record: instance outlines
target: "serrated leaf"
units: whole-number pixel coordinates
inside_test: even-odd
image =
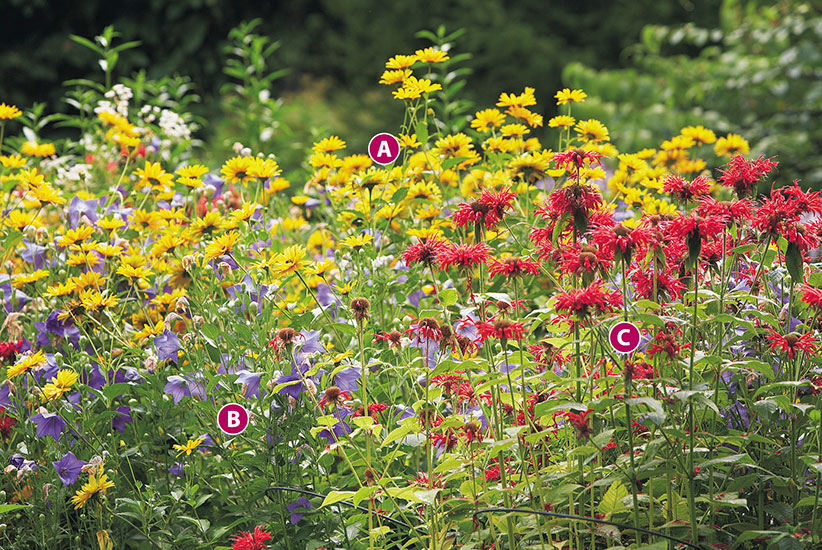
[[[598,511],[608,516],[609,516],[625,507],[621,500],[629,494],[628,490],[622,482],[618,480],[611,484],[611,485],[603,496],[598,506]]]

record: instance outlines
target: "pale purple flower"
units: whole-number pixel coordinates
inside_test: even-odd
[[[48,413],[39,413],[29,418],[28,420],[37,423],[36,437],[40,438],[50,436],[57,442],[62,432],[66,425],[66,423],[58,414]]]

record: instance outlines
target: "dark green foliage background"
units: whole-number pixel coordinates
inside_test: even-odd
[[[619,67],[623,50],[638,40],[644,24],[673,24],[690,21],[702,26],[710,26],[718,11],[720,0],[660,2],[652,0],[621,1],[601,0],[576,3],[550,1],[456,0],[426,3],[367,0],[307,0],[284,2],[263,2],[248,0],[154,0],[113,2],[109,0],[5,0],[0,35],[0,100],[26,107],[39,100],[49,102],[49,111],[62,110],[60,83],[68,79],[99,76],[92,53],[68,39],[71,33],[91,38],[111,23],[124,40],[141,40],[141,48],[124,52],[116,71],[123,76],[145,67],[150,79],[176,73],[192,77],[204,102],[197,113],[207,118],[219,112],[218,91],[227,78],[222,74],[223,50],[229,30],[242,21],[259,17],[264,21],[256,31],[282,43],[273,62],[293,70],[288,77],[277,82],[274,97],[303,88],[307,77],[324,80],[324,88],[332,101],[338,89],[355,96],[375,89],[386,58],[398,53],[410,53],[429,44],[413,35],[421,29],[434,29],[442,23],[450,30],[467,29],[458,46],[460,51],[474,54],[469,66],[474,70],[465,93],[480,105],[492,104],[501,91],[521,91],[524,85],[534,86],[543,109],[554,103],[550,98],[561,83],[562,68],[575,60],[595,68]]]

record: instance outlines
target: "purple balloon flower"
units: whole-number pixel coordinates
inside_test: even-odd
[[[113,417],[112,422],[112,427],[121,433],[124,433],[126,425],[132,422],[133,420],[130,414],[131,407],[125,406],[121,406],[115,410],[119,413]]]
[[[295,510],[304,509],[313,509],[314,507],[306,497],[301,497],[293,503],[287,505],[286,507],[291,513],[290,520],[292,524],[298,523],[308,512],[298,512]]]
[[[252,395],[259,399],[260,397],[260,384],[262,373],[255,373],[244,370],[239,373],[235,383],[248,385],[244,396],[249,399]]]
[[[82,467],[89,463],[78,459],[70,450],[59,461],[53,462],[53,465],[61,482],[67,487],[73,485],[77,480],[81,471]]]
[[[168,470],[170,474],[175,476],[178,478],[185,478],[184,471],[184,464],[176,462]]]
[[[28,420],[37,423],[36,437],[41,438],[47,436],[52,436],[56,443],[66,425],[66,423],[61,417],[56,414],[50,413],[39,413],[29,418]]]
[[[173,363],[177,364],[178,360],[178,353],[180,349],[179,338],[174,332],[165,329],[162,334],[154,338],[154,344],[157,351],[159,361],[170,359]]]

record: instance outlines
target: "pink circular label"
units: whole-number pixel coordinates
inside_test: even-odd
[[[400,144],[396,137],[389,133],[380,133],[373,136],[368,145],[368,152],[371,159],[376,163],[382,165],[392,164],[398,157],[400,153]]]
[[[218,426],[223,432],[229,435],[237,435],[243,432],[247,427],[249,423],[249,415],[246,409],[240,405],[235,403],[230,403],[223,406],[218,413]]]
[[[637,326],[630,322],[626,321],[620,321],[611,328],[609,334],[609,341],[612,347],[619,353],[630,353],[636,350],[639,346],[641,334]]]

